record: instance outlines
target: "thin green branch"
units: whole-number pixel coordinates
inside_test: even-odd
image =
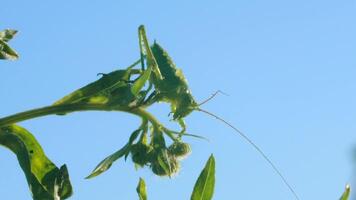
[[[30,110],[5,117],[0,119],[0,127],[1,127],[12,124],[31,119],[49,115],[56,114],[60,114],[73,112],[82,111],[94,110],[111,111],[112,109],[104,105],[91,105],[85,104],[87,105],[81,104],[69,104],[65,105],[60,105],[48,106],[40,108]]]
[[[48,106],[40,108],[30,110],[5,117],[0,119],[0,127],[6,126],[12,124],[24,121],[31,119],[45,116],[49,115],[58,114],[69,113],[81,111],[118,111],[130,113],[141,117],[150,121],[152,125],[159,128],[163,127],[161,123],[151,114],[145,110],[141,108],[134,108],[134,109],[126,107],[117,107],[119,106],[111,107],[106,105],[100,104],[68,104],[64,105],[58,105]]]

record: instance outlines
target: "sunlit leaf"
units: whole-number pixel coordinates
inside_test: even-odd
[[[340,196],[340,200],[348,200],[349,199],[350,193],[351,190],[349,185],[346,185],[345,190],[341,197]]]
[[[11,48],[5,41],[0,40],[0,59],[16,60],[19,57],[16,51]]]
[[[17,32],[16,30],[9,29],[5,29],[5,30],[0,32],[0,59],[16,60],[19,57],[15,50],[12,49],[7,43],[8,41],[12,39]]]
[[[137,192],[139,197],[139,200],[147,200],[146,185],[144,179],[140,178],[138,185],[136,189]]]
[[[112,72],[108,74],[104,74],[100,79],[81,88],[73,92],[54,103],[54,105],[58,105],[74,103],[88,103],[103,104],[108,103],[110,96],[110,92],[118,88],[127,86],[126,82],[129,71],[125,70],[118,70]]]
[[[3,42],[7,42],[13,38],[18,31],[16,30],[10,29],[6,29],[0,32],[0,40],[5,41]]]
[[[42,149],[42,148],[32,134],[20,126],[14,125],[1,128],[0,133],[0,144],[8,148],[15,153],[21,167],[24,172],[34,200],[57,200],[58,198],[65,199],[71,196],[72,192],[72,186],[71,186],[66,166],[64,165],[59,169],[47,158]]]
[[[107,157],[96,166],[96,167],[89,176],[86,177],[86,179],[89,179],[95,177],[108,170],[115,161],[125,155],[127,151],[129,151],[130,144],[126,144],[125,146],[116,152],[111,155]]]
[[[193,192],[191,196],[191,200],[211,200],[213,196],[215,183],[215,160],[213,155],[211,155],[208,160],[196,183],[195,184]]]
[[[115,105],[124,106],[130,106],[134,100],[134,96],[131,92],[131,82],[130,78],[132,74],[140,74],[142,70],[131,69],[140,62],[137,61],[131,65],[124,70],[118,70],[111,72],[107,74],[99,73],[103,76],[98,80],[93,82],[75,91],[55,102],[54,105],[73,104],[94,104],[96,105],[101,104],[111,106]],[[60,114],[66,114],[64,113],[57,113]]]

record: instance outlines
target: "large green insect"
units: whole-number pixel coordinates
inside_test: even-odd
[[[151,65],[159,69],[159,74],[154,72],[151,77],[151,81],[155,87],[152,99],[158,101],[164,101],[171,104],[171,111],[173,114],[173,119],[178,120],[183,129],[182,132],[185,132],[185,125],[183,118],[190,114],[194,110],[200,111],[209,115],[224,123],[231,128],[253,146],[270,165],[297,199],[299,199],[296,193],[278,169],[265,153],[245,134],[234,126],[220,117],[208,111],[206,111],[198,107],[211,99],[216,93],[210,98],[202,103],[198,104],[194,99],[190,91],[186,80],[181,70],[177,68],[167,52],[156,42],[150,47],[149,47],[145,32],[144,27],[140,25],[139,29],[140,45],[144,46],[140,47],[142,56],[143,49],[146,50],[146,55],[149,67]]]
[[[163,78],[163,81],[155,76],[152,76],[152,81],[155,86],[157,93],[157,98],[160,100],[169,102],[171,105],[174,119],[179,119],[184,117],[191,113],[198,105],[194,99],[189,88],[186,80],[181,70],[177,68],[172,60],[166,51],[156,42],[151,47],[152,52],[156,59],[159,68]]]
[[[91,104],[103,104],[109,106],[127,106],[128,109],[145,108],[157,102],[166,102],[170,104],[174,119],[181,125],[182,129],[179,134],[180,138],[171,137],[177,145],[179,144],[181,136],[185,134],[185,124],[183,119],[190,114],[194,110],[203,112],[214,117],[229,126],[255,148],[272,167],[296,197],[298,199],[297,195],[278,169],[259,147],[242,132],[223,119],[198,107],[212,98],[210,98],[202,103],[198,104],[192,95],[187,82],[181,70],[177,68],[168,53],[156,42],[150,46],[143,26],[139,26],[139,42],[141,59],[137,61],[125,70],[118,70],[105,75],[100,79],[68,95],[55,103],[55,105],[80,103]],[[172,146],[169,152],[164,142],[157,142],[156,139],[164,140],[162,133],[161,127],[154,127],[152,130],[151,139],[153,150],[148,148],[141,149],[134,145],[127,145],[122,149],[107,158],[101,163],[98,166],[89,177],[93,177],[108,169],[115,160],[131,152],[133,160],[137,165],[146,165],[150,163],[151,169],[157,174],[170,174],[179,168],[175,161],[168,158],[179,157],[181,152],[185,154],[189,152],[189,148],[184,146]],[[149,161],[141,159],[142,150],[145,152],[155,152],[153,158]],[[141,69],[134,69],[132,68],[141,62]],[[132,75],[138,75],[132,81]],[[168,134],[170,131],[162,131]],[[151,91],[152,87],[155,90]],[[146,89],[143,88],[148,85]]]
[[[147,38],[144,27],[140,25],[139,30],[139,35],[140,43],[141,55],[145,55],[147,60],[148,70],[152,69],[154,73],[153,72],[150,78],[150,83],[154,85],[155,89],[154,91],[147,100],[148,105],[149,104],[156,101],[161,101],[169,103],[171,107],[171,111],[173,114],[173,119],[178,121],[183,128],[182,132],[186,131],[185,130],[185,124],[183,118],[190,114],[194,110],[198,109],[198,105],[191,93],[186,80],[181,70],[177,68],[173,61],[166,51],[156,42],[151,46],[149,46]]]

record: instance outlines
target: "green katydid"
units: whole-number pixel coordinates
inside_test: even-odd
[[[149,164],[157,174],[170,175],[175,172],[179,164],[175,159],[185,155],[190,152],[190,147],[181,143],[181,136],[186,135],[190,135],[185,133],[185,124],[183,119],[193,111],[200,111],[212,116],[224,123],[233,129],[255,148],[272,167],[274,170],[282,179],[297,199],[299,199],[293,189],[270,159],[266,155],[256,144],[243,133],[223,119],[211,113],[200,108],[200,106],[212,98],[212,97],[200,104],[196,102],[189,88],[186,80],[181,70],[177,68],[167,52],[156,42],[150,46],[143,26],[139,26],[139,42],[141,58],[125,70],[118,70],[107,74],[103,74],[103,77],[96,81],[75,91],[56,102],[53,106],[37,109],[0,119],[0,125],[4,126],[5,122],[9,123],[9,121],[15,123],[17,119],[23,120],[45,115],[50,114],[65,114],[65,112],[70,112],[84,110],[88,110],[92,108],[98,109],[97,104],[101,110],[115,110],[115,105],[121,108],[117,110],[128,112],[137,115],[151,123],[151,142],[149,145],[155,149],[148,148],[144,152],[153,152],[152,160],[141,162],[141,149],[136,150],[131,147],[139,143],[132,145],[133,141],[126,145],[120,150],[110,156],[101,163],[94,171],[92,177],[97,175],[108,169],[114,161],[130,152],[138,164],[144,165]],[[144,109],[152,104],[160,101],[167,102],[171,105],[171,110],[174,119],[180,124],[183,130],[179,133],[179,137],[173,136],[176,132],[167,129]],[[167,148],[164,141],[163,133],[166,133],[174,142],[171,146]],[[141,69],[134,69],[132,68],[141,62]],[[136,79],[132,80],[132,75],[139,75]],[[56,110],[68,109],[62,113]],[[142,88],[148,83],[148,89]],[[146,127],[141,134],[146,134]],[[89,108],[81,106],[90,104]],[[147,67],[144,66],[144,60],[146,60]],[[75,106],[79,106],[78,110],[74,110]],[[133,135],[138,136],[139,133]],[[154,88],[153,92],[150,91]]]
[[[297,199],[299,198],[295,191],[273,162],[271,160],[249,137],[234,126],[222,118],[208,111],[201,109],[199,106],[205,103],[212,98],[215,94],[207,100],[199,104],[195,100],[190,91],[186,80],[181,70],[177,68],[167,52],[156,42],[150,47],[149,47],[147,38],[145,34],[144,27],[140,25],[140,38],[143,38],[144,46],[140,49],[145,49],[146,53],[146,58],[148,63],[157,63],[160,73],[159,77],[154,74],[151,78],[151,80],[155,87],[155,93],[153,98],[156,101],[164,101],[171,104],[171,111],[173,114],[173,119],[178,120],[183,129],[183,133],[185,131],[185,127],[183,119],[185,117],[195,110],[205,113],[213,117],[222,122],[231,128],[241,136],[259,152],[259,153],[270,165]]]

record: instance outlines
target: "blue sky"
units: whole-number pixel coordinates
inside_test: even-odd
[[[184,73],[197,100],[202,101],[219,89],[230,95],[220,96],[203,106],[208,110],[222,116],[242,130],[270,156],[303,200],[322,199],[338,199],[346,182],[352,182],[356,166],[352,162],[352,150],[356,145],[356,56],[356,2],[351,0],[338,1],[320,0],[284,1],[280,0],[262,1],[147,1],[143,2],[95,1],[14,1],[2,1],[0,29],[9,28],[19,29],[19,35],[10,43],[22,56],[17,62],[1,62],[0,73],[0,88],[2,92],[1,112],[2,116],[50,104],[75,89],[97,79],[96,74],[100,72],[108,72],[127,66],[139,57],[137,29],[140,24],[145,24],[151,42],[155,39],[167,50]],[[139,119],[124,113],[85,112],[63,116],[53,116],[26,121],[21,124],[35,134],[50,158],[58,165],[67,163],[75,191],[72,200],[89,199],[138,199],[135,190],[139,176],[146,180],[150,200],[166,199],[175,200],[189,199],[195,180],[211,152],[215,155],[217,179],[214,199],[294,199],[280,179],[254,149],[231,130],[212,118],[200,113],[194,113],[187,118],[188,130],[209,138],[210,142],[186,138],[192,144],[193,152],[184,162],[180,174],[172,180],[156,177],[147,169],[135,170],[131,162],[118,161],[107,173],[92,180],[83,179],[102,159],[124,145],[133,129],[139,124]],[[2,199],[21,200],[30,198],[25,179],[15,158],[6,148],[0,148],[0,191]],[[171,127],[177,127],[167,120],[168,105],[162,104],[150,110]]]

